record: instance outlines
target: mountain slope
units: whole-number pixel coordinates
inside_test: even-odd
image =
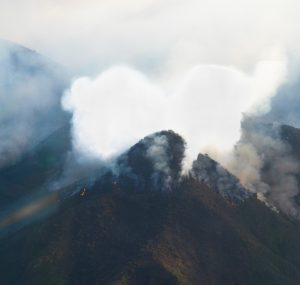
[[[114,184],[109,184],[103,189],[95,189],[82,199],[79,195],[64,203],[53,217],[25,229],[6,240],[2,240],[0,247],[3,284],[189,284],[298,284],[300,277],[300,227],[293,222],[271,211],[255,199],[250,199],[239,206],[232,204],[213,191],[193,180],[184,182],[181,189],[171,194],[165,194],[154,192],[143,192],[120,188]]]
[[[172,173],[173,180],[181,170],[176,158],[182,157],[181,147],[184,143],[179,136],[171,132],[162,132],[143,140],[133,147],[120,159],[121,175],[117,176],[111,173],[106,174],[87,190],[62,201],[57,200],[57,210],[52,216],[29,226],[1,240],[0,251],[1,284],[108,284],[112,285],[159,284],[278,284],[297,285],[300,279],[300,228],[299,223],[272,211],[254,197],[248,197],[237,203],[216,191],[204,180],[190,175],[165,189],[165,183],[157,184],[152,182],[168,180],[168,174]],[[163,168],[157,169],[155,161],[149,160],[149,151],[158,140],[168,157]],[[234,178],[226,171],[227,181],[234,181],[232,185],[242,191]],[[163,186],[155,191],[154,185]],[[167,143],[161,144],[161,136]],[[209,173],[211,178],[215,173]],[[215,171],[215,167],[208,171]]]
[[[46,57],[34,51],[16,44],[2,40],[0,40],[0,100],[1,104],[0,121],[0,169],[7,166],[12,165],[17,162],[19,158],[57,129],[68,123],[70,116],[61,109],[60,101],[64,90],[68,87],[70,80],[70,76],[66,70]]]
[[[283,140],[290,146],[293,157],[299,162],[300,162],[300,133],[299,129],[287,125],[283,125],[281,128],[281,135]],[[300,206],[300,193],[297,193],[299,194],[295,197],[295,201],[299,208]],[[300,185],[300,173],[299,173],[296,178],[297,178],[298,185]]]

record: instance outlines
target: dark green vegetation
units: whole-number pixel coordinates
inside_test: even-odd
[[[172,188],[173,191],[153,191],[150,177],[154,167],[147,159],[147,151],[141,144],[137,144],[127,153],[128,162],[135,174],[127,180],[124,175],[117,179],[110,174],[106,175],[87,190],[84,196],[77,194],[57,203],[57,209],[51,216],[30,225],[2,239],[0,245],[0,285],[29,284],[72,284],[148,285],[195,284],[215,284],[230,285],[247,284],[298,285],[300,281],[300,228],[299,223],[281,214],[277,214],[253,197],[239,204],[231,202],[209,188],[203,183],[189,177]],[[4,170],[0,174],[0,198],[3,205],[24,196],[29,191],[36,192],[45,181],[58,173],[63,165],[64,155],[69,148],[68,129],[61,129],[41,144],[16,165]],[[175,167],[170,169],[173,179],[177,179],[177,174],[180,169],[178,162],[182,155],[182,139],[175,134],[163,132],[172,143],[172,147],[167,149],[170,163]],[[142,183],[131,183],[137,179],[141,178]],[[151,137],[144,141],[151,143]]]

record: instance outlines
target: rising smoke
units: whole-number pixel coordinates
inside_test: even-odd
[[[299,217],[300,209],[295,201],[295,197],[299,194],[299,189],[297,180],[299,175],[300,168],[300,164],[292,151],[291,146],[286,143],[282,137],[281,125],[274,123],[266,123],[259,118],[245,118],[242,124],[242,135],[240,140],[236,145],[231,155],[223,162],[230,171],[235,174],[246,187],[253,192],[258,194],[258,198],[265,202],[272,207],[279,209],[289,215]]]
[[[187,153],[184,171],[188,171],[193,161],[202,150],[215,149],[220,153],[228,152],[239,139],[242,113],[256,114],[285,118],[288,123],[291,117],[284,114],[282,88],[277,97],[270,102],[278,86],[284,81],[286,73],[285,60],[279,61],[267,61],[258,63],[251,75],[230,67],[205,65],[194,66],[182,79],[166,74],[160,79],[148,77],[143,73],[127,66],[114,66],[93,79],[87,78],[77,79],[65,94],[63,101],[64,108],[73,113],[73,153],[69,153],[63,177],[54,183],[52,188],[73,182],[74,178],[90,176],[99,166],[99,161],[110,160],[127,149],[142,137],[163,129],[171,129],[183,135],[187,142]],[[66,117],[59,109],[60,94],[67,82],[65,75],[56,70],[55,66],[30,50],[3,42],[1,46],[0,94],[2,106],[0,121],[0,167],[13,163],[21,155],[58,127],[66,122]],[[289,150],[279,138],[270,138],[264,133],[257,135],[246,135],[243,127],[243,135],[230,159],[218,158],[221,162],[240,178],[244,185],[258,193],[262,199],[267,199],[273,205],[289,214],[296,215],[298,210],[293,198],[299,193],[295,176],[298,170],[298,165],[290,156]],[[170,170],[165,158],[168,143],[161,137],[147,149],[148,156],[153,158],[155,169],[153,179],[157,184],[164,183],[163,189],[170,189]],[[276,163],[263,176],[262,170],[267,162],[273,159]],[[162,177],[156,173],[164,173],[162,182],[158,180]],[[294,123],[297,114],[293,112]],[[266,151],[272,144],[272,151]]]
[[[118,158],[113,168],[115,175],[130,182],[134,188],[168,192],[173,190],[181,180],[182,176],[182,164],[185,152],[185,142],[181,136],[169,130],[170,131],[163,131],[152,134],[146,137],[133,146],[126,152]]]
[[[100,159],[106,159],[116,156],[138,141],[140,138],[163,129],[171,129],[181,134],[187,142],[187,166],[191,164],[199,152],[209,145],[213,145],[223,151],[230,149],[239,138],[240,134],[240,124],[243,112],[252,111],[259,102],[264,102],[260,112],[268,110],[268,101],[285,78],[285,62],[281,61],[259,62],[253,74],[249,75],[230,67],[204,65],[196,66],[179,81],[168,81],[168,87],[164,81],[148,79],[146,75],[126,66],[119,66],[113,67],[93,79],[87,78],[81,78],[76,80],[65,94],[62,103],[64,109],[72,112],[73,134],[73,145],[76,152],[84,156],[98,157]]]
[[[236,202],[240,202],[245,200],[250,197],[250,193],[242,186],[240,181],[233,175],[218,163],[212,159],[207,155],[199,154],[197,158],[193,163],[193,166],[191,172],[192,177],[207,186],[213,191],[220,193],[223,197],[231,201]]]
[[[280,178],[288,188],[288,202],[295,194],[294,175],[298,168],[290,158],[289,149],[278,137],[260,134],[258,126],[256,131],[242,130],[242,137],[234,151],[228,154],[241,136],[240,127],[243,113],[257,116],[268,113],[264,118],[268,121],[279,121],[299,126],[297,89],[299,82],[280,90],[277,96],[269,102],[286,75],[285,59],[270,52],[270,47],[285,48],[297,63],[299,46],[298,34],[299,18],[297,13],[299,4],[292,0],[273,1],[271,10],[269,1],[204,1],[140,0],[118,1],[118,5],[110,1],[60,1],[59,5],[48,0],[37,6],[30,0],[23,3],[5,1],[1,7],[0,30],[3,36],[26,43],[52,56],[57,60],[70,66],[80,74],[94,74],[100,70],[104,70],[99,76],[75,80],[63,99],[64,109],[72,112],[73,136],[73,152],[66,163],[66,177],[77,176],[81,173],[80,161],[111,160],[146,135],[164,129],[172,129],[184,136],[187,142],[187,153],[185,165],[187,171],[200,151],[209,150],[210,154],[222,153],[221,161],[240,177],[247,186],[272,200],[277,207],[294,208],[278,200],[283,194],[274,186],[281,183],[269,177],[280,177],[278,172],[282,171],[284,177]],[[61,123],[54,106],[58,105],[59,97],[51,95],[59,93],[48,79],[57,71],[48,73],[22,71],[14,68],[14,62],[17,57],[32,68],[37,62],[31,55],[13,57],[1,49],[0,90],[1,109],[0,118],[0,167],[12,162],[49,132]],[[129,62],[144,72],[123,66],[107,67],[120,62]],[[150,149],[149,153],[164,154],[163,143],[158,143],[156,148]],[[267,162],[273,158],[278,161],[271,170],[265,171]],[[17,15],[19,26],[11,21],[11,14]],[[163,162],[158,160],[158,170],[163,166]]]
[[[206,151],[218,160],[240,179],[243,185],[272,207],[277,208],[290,215],[298,216],[298,209],[294,199],[298,192],[296,176],[299,171],[298,162],[291,156],[290,149],[281,139],[278,128],[272,125],[262,130],[260,124],[251,124],[243,117],[243,113],[255,121],[261,120],[271,109],[271,99],[286,77],[285,61],[258,62],[253,73],[249,75],[236,69],[220,66],[196,66],[178,82],[169,79],[167,82],[151,79],[144,74],[126,66],[114,66],[93,79],[81,78],[75,81],[70,89],[66,92],[62,102],[64,108],[73,113],[73,149],[81,157],[97,159],[103,161],[118,156],[141,138],[162,129],[171,129],[181,134],[187,142],[185,165],[185,171],[189,171],[192,163],[200,152]],[[146,152],[153,158],[157,173],[164,172],[168,178],[168,166],[165,161],[167,142],[160,136]],[[164,183],[168,184],[167,178]]]

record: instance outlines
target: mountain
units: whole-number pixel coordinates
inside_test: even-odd
[[[131,187],[136,188],[143,189],[143,191],[151,190],[158,191],[170,191],[176,187],[181,177],[182,167],[182,161],[184,157],[185,143],[182,137],[172,131],[163,131],[158,133],[148,136],[135,145],[126,153],[120,156],[117,162],[117,167],[119,174],[119,179],[130,184]]]
[[[283,140],[285,142],[290,146],[293,154],[299,161],[300,159],[300,147],[299,149],[300,143],[300,133],[299,129],[295,128],[291,126],[286,125],[282,125],[280,129],[280,133],[281,137]]]
[[[238,179],[206,155],[199,155],[188,175],[182,176],[182,162],[184,155],[184,140],[177,134],[171,131],[163,131],[145,138],[132,147],[117,160],[113,171],[108,171],[96,180],[92,186],[84,185],[78,193],[62,198],[59,191],[45,193],[29,203],[29,209],[39,213],[40,208],[51,208],[51,213],[38,220],[2,237],[0,247],[1,284],[116,284],[122,285],[153,284],[247,284],[300,284],[300,226],[299,222],[281,213],[274,212],[240,185]],[[36,147],[16,165],[5,173],[0,172],[0,177],[6,177],[6,183],[18,182],[29,183],[36,180],[36,187],[52,176],[63,164],[64,153],[69,149],[67,129],[61,129]],[[7,218],[0,220],[0,230],[5,231],[4,226],[17,221],[28,212],[28,207],[18,208]],[[0,199],[10,192],[6,189],[0,193]],[[14,199],[21,193],[16,191]],[[22,170],[29,172],[22,176]]]
[[[26,153],[36,145],[56,130],[65,125],[69,122],[69,115],[61,110],[61,97],[65,89],[69,86],[70,80],[70,75],[64,68],[37,52],[24,47],[4,40],[0,40],[0,100],[1,104],[0,121],[0,169],[14,164]]]
[[[211,189],[216,192],[220,194],[225,198],[231,201],[236,202],[241,202],[250,197],[251,193],[244,188],[239,181],[239,180],[223,167],[207,155],[199,154],[197,158],[193,163],[193,166],[191,172],[192,176],[197,180],[205,184]]]
[[[297,161],[300,161],[300,147],[299,149],[300,143],[300,133],[299,129],[287,125],[283,125],[281,128],[281,136],[284,142],[285,142],[290,146],[293,157],[296,158]],[[295,200],[298,206],[300,207],[300,193],[298,193],[298,194],[295,198]],[[299,186],[300,184],[300,173],[296,176],[298,184]]]
[[[300,174],[300,167],[299,146],[298,146],[300,135],[299,129],[285,125],[281,125],[277,122],[267,122],[259,117],[246,117],[241,126],[242,132],[241,139],[236,145],[234,150],[238,163],[236,163],[236,170],[243,179],[249,189],[260,194],[262,199],[266,201],[268,205],[278,209],[286,214],[300,219],[299,196]]]

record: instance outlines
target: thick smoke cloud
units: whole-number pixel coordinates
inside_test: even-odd
[[[106,159],[121,153],[140,139],[145,136],[165,128],[163,114],[165,103],[163,102],[165,99],[160,88],[151,82],[141,73],[137,71],[123,66],[119,66],[108,70],[95,79],[81,78],[75,81],[70,89],[65,95],[62,102],[64,109],[73,112],[73,126],[74,146],[75,150],[88,156],[97,156],[101,159]]]
[[[259,62],[251,76],[235,69],[221,66],[196,66],[180,81],[174,84],[175,80],[161,81],[150,79],[144,74],[125,66],[112,67],[94,79],[82,78],[75,81],[70,89],[66,92],[62,102],[65,109],[73,113],[73,148],[79,157],[102,160],[111,159],[124,151],[142,137],[163,129],[171,129],[181,134],[187,142],[185,171],[189,171],[191,164],[196,158],[199,152],[207,151],[237,176],[246,188],[257,194],[258,198],[274,209],[278,209],[292,216],[298,216],[299,210],[294,200],[298,192],[297,175],[299,171],[299,164],[291,155],[290,148],[282,141],[278,127],[271,125],[263,128],[265,121],[266,113],[270,114],[272,98],[279,87],[286,79],[286,69],[284,61]],[[165,173],[164,183],[168,186],[168,167],[166,158],[166,147],[163,138],[159,137],[147,151],[157,169],[156,173]],[[243,117],[243,113],[247,113],[248,118]],[[242,120],[242,134],[240,133]]]
[[[27,151],[50,133],[63,124],[67,122],[67,115],[62,112],[60,108],[60,98],[63,90],[67,84],[67,78],[57,66],[36,53],[27,49],[4,41],[0,41],[0,127],[0,168],[7,165],[11,164],[22,155],[24,151]]]
[[[167,82],[149,79],[145,74],[125,66],[112,67],[95,78],[81,78],[75,81],[65,95],[62,102],[64,109],[73,113],[73,144],[75,152],[83,156],[97,157],[101,160],[110,158],[119,154],[138,141],[140,138],[163,129],[171,129],[183,136],[187,142],[187,163],[190,167],[192,161],[196,158],[198,153],[206,147],[212,145],[221,150],[229,150],[240,137],[240,124],[243,112],[257,110],[257,103],[263,102],[263,108],[259,109],[260,113],[268,109],[269,98],[273,95],[277,88],[285,78],[285,61],[271,61],[258,63],[253,74],[248,75],[234,68],[219,66],[196,66],[180,80],[172,80]]]

